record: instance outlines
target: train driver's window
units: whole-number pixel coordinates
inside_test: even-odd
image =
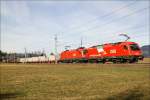
[[[89,52],[85,49],[84,51],[83,49],[83,53],[84,55]]]
[[[124,50],[128,50],[128,47],[125,45],[123,46]]]

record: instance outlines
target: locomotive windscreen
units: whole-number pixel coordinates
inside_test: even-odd
[[[131,50],[136,51],[136,50],[140,50],[140,49],[137,44],[131,44],[130,46]]]

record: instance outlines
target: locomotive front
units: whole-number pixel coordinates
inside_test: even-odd
[[[129,53],[131,57],[131,59],[136,60],[143,60],[144,57],[142,51],[138,45],[137,43],[133,42],[132,42],[128,44],[129,48]]]

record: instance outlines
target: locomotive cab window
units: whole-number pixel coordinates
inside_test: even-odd
[[[140,50],[137,44],[131,44],[130,46],[131,50],[136,51],[136,50]]]
[[[128,50],[128,48],[125,44],[123,47],[124,50]]]
[[[96,47],[98,51],[99,52],[103,52],[104,51],[103,46],[104,45],[100,45],[96,46]]]
[[[84,55],[88,53],[89,52],[85,49],[84,51],[83,49],[83,53]]]

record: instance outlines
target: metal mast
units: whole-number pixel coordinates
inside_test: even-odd
[[[27,61],[27,53],[26,48],[24,48],[25,52],[25,64]]]
[[[55,43],[55,64],[57,64],[57,41],[58,43],[57,38],[57,34],[55,34],[55,39],[54,37]]]
[[[83,44],[83,40],[81,36],[81,48]]]

